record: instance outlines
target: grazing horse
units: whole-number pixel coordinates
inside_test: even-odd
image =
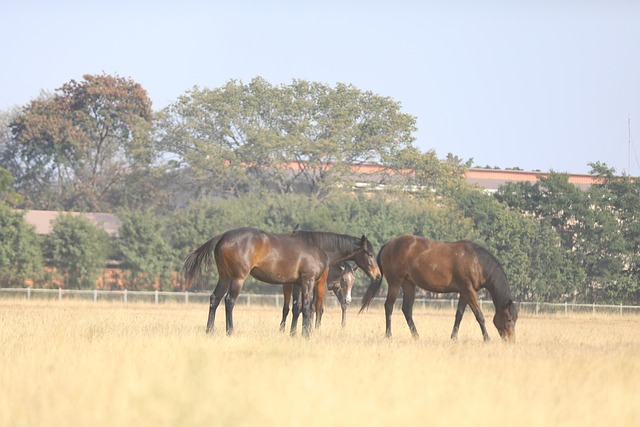
[[[517,320],[517,308],[513,301],[505,272],[497,260],[487,250],[476,244],[468,241],[461,241],[449,243],[430,240],[425,238],[411,235],[402,235],[391,240],[380,249],[377,259],[383,276],[387,278],[388,292],[385,304],[386,326],[386,336],[391,337],[391,316],[396,298],[401,287],[403,291],[402,310],[412,335],[417,339],[418,335],[412,316],[412,310],[415,297],[416,286],[428,291],[438,293],[458,292],[460,294],[451,339],[456,340],[460,323],[467,305],[471,308],[480,327],[485,341],[489,340],[484,318],[477,296],[477,291],[482,288],[488,289],[495,307],[493,322],[504,340],[515,342],[515,324]],[[380,289],[381,281],[371,283],[363,297],[360,312],[367,308]]]
[[[327,289],[333,291],[340,304],[342,312],[342,327],[346,326],[346,311],[348,306],[351,302],[351,293],[355,279],[354,271],[357,267],[353,268],[349,263],[343,262],[336,266],[330,266],[327,282]],[[287,283],[283,286],[284,296],[282,319],[279,330],[284,331],[286,325],[286,321],[290,308],[290,302],[293,294],[293,314],[290,334],[295,334],[297,326],[297,322],[300,312],[300,288]]]
[[[233,333],[233,307],[246,278],[250,275],[263,282],[274,284],[291,284],[300,286],[302,295],[303,335],[308,337],[311,329],[311,301],[314,288],[317,296],[315,301],[316,307],[316,327],[320,325],[326,280],[331,263],[353,259],[370,277],[373,282],[379,280],[380,274],[372,246],[365,236],[361,238],[333,233],[302,231],[285,234],[275,234],[252,228],[239,228],[215,236],[188,255],[184,263],[183,272],[188,285],[206,267],[210,267],[214,258],[219,274],[219,280],[211,296],[207,328],[207,334],[213,330],[216,309],[224,296],[225,300],[226,324],[227,335]]]

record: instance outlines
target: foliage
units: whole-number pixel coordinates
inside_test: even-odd
[[[99,75],[85,75],[80,83],[73,80],[65,84],[53,95],[32,100],[10,124],[13,138],[2,152],[3,161],[14,166],[12,172],[16,180],[16,186],[23,195],[28,196],[28,203],[40,209],[55,209],[89,211],[112,211],[114,207],[122,205],[123,198],[120,193],[127,187],[129,193],[133,189],[126,186],[126,178],[131,174],[148,167],[156,159],[150,137],[152,114],[150,101],[145,90],[132,80],[103,74]]]
[[[636,213],[640,203],[639,186],[628,177],[615,177],[613,170],[601,164],[594,164],[592,173],[600,178],[601,183],[592,186],[584,192],[568,182],[568,175],[552,173],[547,177],[542,177],[534,184],[509,184],[500,189],[498,198],[523,214],[528,215],[553,228],[559,237],[565,256],[569,261],[564,283],[573,286],[568,296],[584,302],[609,301],[637,301],[640,276],[637,266],[639,241],[638,234],[639,226]]]
[[[13,177],[9,171],[1,167],[0,168],[0,202],[11,206],[15,205],[19,202],[21,198],[19,194],[12,188],[14,180]]]
[[[122,222],[118,244],[123,269],[128,273],[128,287],[135,289],[144,288],[171,289],[173,285],[173,279],[172,272],[179,268],[164,235],[165,221],[149,211],[122,211],[118,214]]]
[[[63,287],[82,289],[95,289],[97,279],[101,270],[105,267],[108,247],[108,236],[103,230],[93,225],[90,220],[83,216],[61,213],[52,224],[52,232],[46,240],[46,254],[62,276]]]
[[[24,286],[25,282],[37,280],[42,274],[43,260],[40,242],[33,227],[27,225],[22,214],[0,203],[0,286]]]
[[[223,88],[211,89],[194,88],[164,110],[160,116],[157,135],[176,169],[184,171],[183,178],[194,187],[197,195],[240,195],[264,186],[272,188],[281,193],[290,193],[302,189],[313,194],[321,194],[350,181],[351,165],[376,162],[391,164],[399,152],[411,147],[416,118],[400,112],[398,102],[369,92],[363,92],[350,85],[339,84],[333,88],[323,84],[294,79],[291,85],[273,86],[261,78],[255,78],[248,84],[231,80]]]

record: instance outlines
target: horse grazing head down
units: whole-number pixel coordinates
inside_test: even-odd
[[[515,326],[518,315],[517,305],[510,299],[507,304],[497,309],[493,319],[493,322],[499,333],[502,338],[503,339],[508,342],[515,342]]]

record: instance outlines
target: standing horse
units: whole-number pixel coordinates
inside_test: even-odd
[[[346,311],[348,306],[351,302],[351,293],[355,279],[354,271],[357,267],[353,268],[348,262],[343,262],[336,266],[331,264],[327,281],[327,289],[333,291],[340,304],[342,312],[342,319],[341,324],[344,329],[346,323]],[[290,301],[293,294],[293,314],[290,334],[294,335],[296,331],[298,317],[300,313],[300,288],[286,283],[283,287],[284,297],[282,319],[279,330],[284,331],[286,324],[286,319],[290,310]]]
[[[480,327],[485,341],[489,340],[484,318],[477,296],[477,291],[482,288],[488,289],[496,310],[493,322],[502,338],[508,341],[515,341],[515,324],[517,320],[517,308],[512,299],[505,272],[497,260],[485,249],[478,245],[468,241],[461,241],[449,243],[435,241],[412,235],[402,235],[391,240],[382,247],[377,256],[382,275],[386,277],[388,285],[388,292],[385,304],[386,326],[386,336],[391,337],[391,316],[399,289],[403,289],[403,299],[402,310],[412,335],[417,339],[418,335],[412,316],[416,286],[428,291],[438,293],[458,292],[460,294],[451,339],[456,340],[460,323],[467,305],[471,308]],[[366,309],[381,287],[381,280],[370,284],[362,300],[361,312]]]
[[[227,335],[233,333],[233,307],[246,278],[250,275],[263,282],[275,284],[291,284],[300,286],[302,294],[303,335],[309,336],[311,327],[311,299],[314,287],[316,291],[316,312],[320,314],[316,319],[316,327],[320,324],[326,279],[331,262],[353,260],[368,273],[373,281],[379,280],[380,274],[371,243],[364,236],[360,239],[354,237],[332,233],[302,231],[291,234],[273,234],[253,228],[242,228],[228,231],[211,239],[187,256],[184,263],[183,272],[188,284],[197,276],[204,267],[209,268],[214,257],[219,275],[219,280],[211,296],[207,328],[208,334],[213,330],[216,309],[224,296],[225,300],[226,324]]]

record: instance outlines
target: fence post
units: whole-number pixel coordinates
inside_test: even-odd
[[[95,290],[94,288],[94,292],[93,299],[94,303],[97,302],[97,298],[98,292],[97,287]]]
[[[188,304],[189,302],[189,295],[188,291],[185,291],[185,304]]]
[[[127,289],[125,287],[123,294],[123,298],[125,306],[127,303]]]
[[[623,313],[623,305],[621,302],[620,307],[620,315],[624,314]]]
[[[592,314],[595,314],[595,302],[593,302],[592,305]]]
[[[58,300],[62,300],[62,289],[63,288],[59,287],[58,292]]]
[[[568,313],[568,303],[566,300],[564,304],[565,308],[565,315],[569,314]]]
[[[158,292],[157,288],[154,292],[154,297],[155,305],[158,305]]]
[[[29,287],[27,287],[27,299],[30,300],[31,292],[31,288]]]
[[[540,314],[539,313],[539,301],[536,301],[535,312],[536,315]]]

